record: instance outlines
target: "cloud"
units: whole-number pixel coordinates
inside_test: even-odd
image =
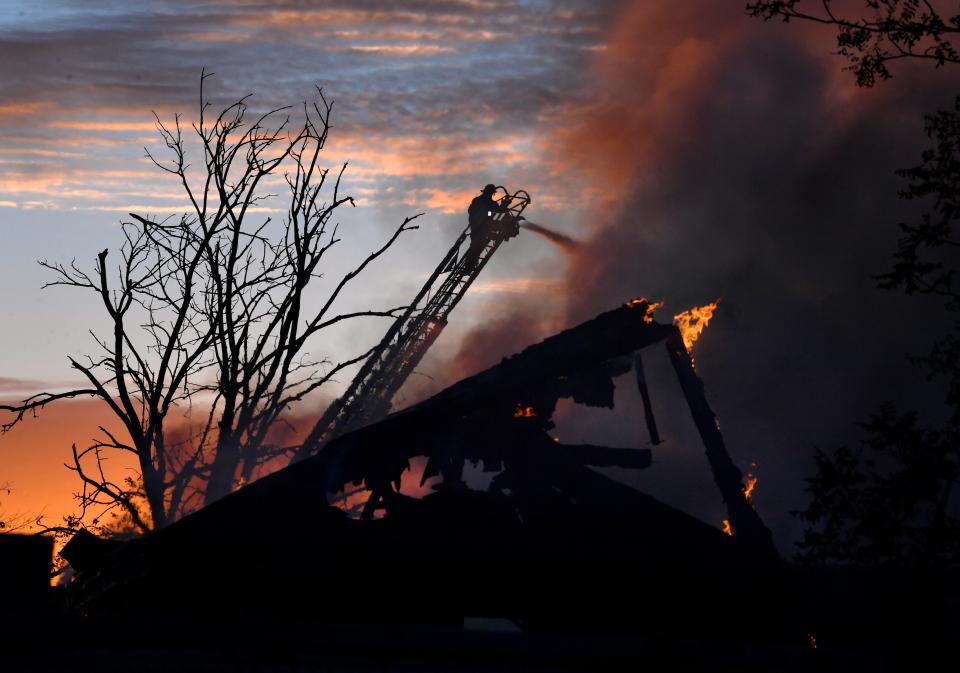
[[[33,379],[0,376],[0,395],[7,396],[18,394],[26,395],[33,394],[43,391],[58,391],[71,389],[83,385],[82,381],[44,381]]]
[[[109,121],[66,119],[53,119],[42,125],[51,128],[73,130],[117,132],[124,132],[135,131],[140,132],[156,130],[156,124],[152,122],[137,122],[109,120]]]
[[[160,2],[132,13],[119,5],[90,9],[68,6],[37,12],[0,33],[0,135],[19,166],[0,167],[0,199],[13,192],[63,208],[118,208],[128,199],[116,192],[146,192],[161,184],[161,176],[139,178],[126,185],[64,187],[54,174],[73,176],[92,163],[104,170],[118,170],[142,159],[142,145],[156,146],[151,109],[166,119],[176,111],[194,119],[200,68],[220,74],[208,87],[216,105],[255,90],[254,105],[267,107],[309,97],[316,82],[338,101],[332,145],[339,150],[331,163],[346,159],[356,162],[355,179],[373,181],[368,202],[377,202],[387,189],[418,180],[425,197],[416,204],[448,213],[463,209],[442,195],[466,193],[497,175],[514,174],[523,180],[544,173],[534,142],[547,111],[565,98],[599,40],[617,3],[560,2],[549,9],[536,3],[439,1],[396,4],[373,1],[333,2],[317,8],[303,3],[207,2],[186,12],[180,4]],[[552,199],[542,187],[543,204]]]
[[[5,377],[0,377],[0,392],[17,391],[28,389],[32,389],[37,390],[42,388],[42,384],[38,382],[24,379]]]
[[[390,56],[415,56],[437,54],[446,54],[453,53],[457,51],[454,47],[435,45],[408,45],[396,44],[394,45],[353,45],[348,48],[352,51]]]

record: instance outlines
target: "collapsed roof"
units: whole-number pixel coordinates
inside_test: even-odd
[[[677,595],[696,596],[699,617],[714,622],[738,581],[778,567],[770,533],[745,498],[740,474],[729,455],[677,327],[656,323],[649,303],[637,300],[549,338],[405,410],[329,442],[319,453],[255,482],[208,507],[144,538],[116,546],[78,537],[63,552],[78,571],[72,590],[76,604],[87,613],[128,613],[140,606],[154,613],[190,611],[204,613],[265,612],[342,621],[457,621],[468,615],[506,616],[524,625],[588,625],[605,628],[673,619],[690,621],[689,608]],[[595,406],[613,407],[614,378],[634,368],[645,402],[645,416],[653,441],[658,440],[639,352],[664,342],[706,449],[707,458],[737,535],[733,537],[589,468],[612,465],[641,470],[651,465],[650,449],[561,444],[548,435],[560,397]],[[437,475],[443,481],[421,500],[400,493],[401,476],[419,456],[423,467],[420,484]],[[494,476],[487,490],[473,490],[463,476],[467,462],[480,464]],[[347,492],[358,507],[349,512],[334,506],[332,495]],[[638,611],[634,599],[654,610]],[[610,594],[624,599],[609,606]]]

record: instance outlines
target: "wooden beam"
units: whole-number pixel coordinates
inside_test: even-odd
[[[741,471],[733,462],[728,452],[715,414],[708,404],[703,383],[698,375],[678,329],[674,327],[665,345],[697,428],[705,447],[708,461],[716,484],[727,507],[728,516],[738,539],[757,554],[772,558],[780,558],[773,544],[771,532],[745,497]]]
[[[658,431],[647,384],[644,368],[640,351],[637,351],[634,356],[634,366],[638,388],[642,398],[646,426],[649,434],[651,445],[657,445],[662,442]]]

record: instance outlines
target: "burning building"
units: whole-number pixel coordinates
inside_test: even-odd
[[[664,629],[703,634],[727,628],[730,602],[744,582],[777,585],[780,564],[768,530],[745,497],[741,474],[731,460],[677,327],[654,321],[650,303],[639,300],[538,343],[412,407],[330,440],[319,453],[254,483],[168,527],[131,542],[114,545],[79,536],[62,552],[78,572],[69,590],[74,607],[88,615],[128,615],[149,606],[150,615],[190,613],[208,618],[271,614],[323,622],[459,625],[469,615],[509,619],[527,630],[585,629],[616,633]],[[609,465],[636,470],[651,468],[651,449],[561,443],[549,435],[557,402],[565,397],[590,406],[613,406],[614,378],[635,368],[644,397],[648,398],[640,354],[656,344],[665,345],[706,448],[707,460],[728,510],[733,536],[590,469]],[[419,483],[438,482],[423,498],[401,493],[401,479],[413,462],[423,466]],[[464,470],[471,463],[491,475],[487,488],[471,487]],[[645,414],[652,439],[658,433],[649,407]],[[767,630],[780,626],[765,617],[753,626]],[[355,508],[346,508],[334,494],[347,492]],[[772,601],[778,590],[763,592]]]

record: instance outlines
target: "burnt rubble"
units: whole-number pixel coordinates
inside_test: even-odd
[[[653,321],[648,303],[635,301],[536,344],[414,406],[329,442],[319,453],[253,483],[174,524],[136,540],[108,548],[81,537],[63,551],[78,572],[70,588],[72,605],[85,614],[102,616],[135,614],[228,616],[269,614],[324,622],[458,624],[469,615],[508,618],[526,629],[623,631],[675,629],[713,633],[735,627],[728,618],[744,583],[764,589],[761,601],[781,600],[780,564],[768,530],[743,495],[740,471],[734,466],[677,328]],[[660,441],[639,356],[642,350],[664,343],[706,448],[707,457],[737,535],[733,537],[596,471],[590,466],[650,467],[651,449],[562,444],[550,437],[551,418],[561,397],[594,406],[613,407],[614,378],[635,369],[652,443]],[[416,459],[424,466],[420,484],[437,475],[443,481],[419,500],[400,493],[401,476]],[[486,491],[473,490],[463,478],[466,463],[475,463],[494,476]],[[354,515],[332,505],[332,495],[347,492],[358,504]],[[757,618],[757,629],[781,628],[776,620]]]

